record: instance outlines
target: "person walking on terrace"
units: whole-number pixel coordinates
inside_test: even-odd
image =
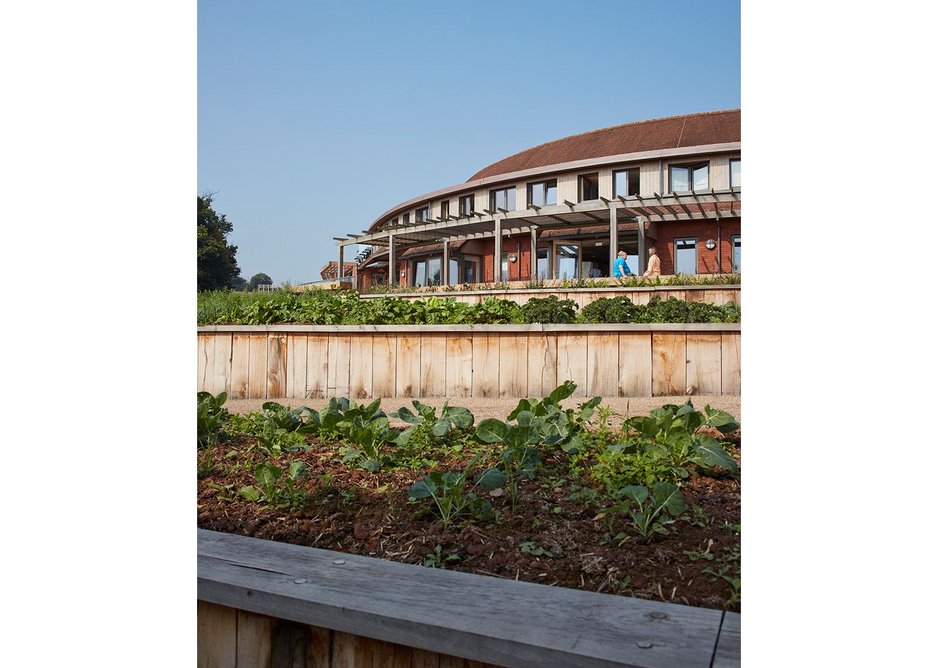
[[[647,270],[641,276],[651,278],[658,278],[660,275],[660,260],[656,254],[656,248],[651,246],[648,250],[649,257]]]
[[[617,258],[614,262],[613,271],[613,277],[620,278],[627,276],[632,276],[631,271],[626,263],[627,254],[624,250],[620,250],[617,254]]]

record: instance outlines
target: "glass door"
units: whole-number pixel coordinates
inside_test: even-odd
[[[580,264],[580,248],[578,244],[572,244],[568,242],[560,241],[554,242],[555,256],[555,278],[564,279],[573,279],[578,278],[578,272]]]

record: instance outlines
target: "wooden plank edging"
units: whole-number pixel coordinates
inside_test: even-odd
[[[598,323],[594,324],[538,324],[452,325],[314,325],[294,324],[272,325],[209,325],[197,327],[197,333],[239,333],[250,334],[284,332],[305,333],[404,333],[408,334],[458,332],[504,333],[554,332],[574,335],[591,332],[741,332],[741,323]]]
[[[198,600],[267,616],[478,661],[521,667],[579,666],[686,667],[709,667],[714,659],[729,667],[738,653],[738,616],[726,620],[722,611],[608,595],[424,567],[198,529]],[[720,635],[721,626],[727,626],[728,634]]]
[[[626,286],[615,286],[584,288],[565,288],[561,287],[528,289],[522,288],[503,290],[457,290],[449,291],[441,290],[422,292],[382,293],[363,293],[358,296],[362,299],[372,299],[389,297],[410,298],[422,298],[433,297],[444,298],[462,295],[471,295],[501,297],[516,295],[522,295],[528,297],[565,293],[589,294],[618,293],[632,293],[657,292],[679,290],[705,291],[724,290],[728,292],[741,290],[741,284],[733,284],[715,285],[669,285],[636,287]]]

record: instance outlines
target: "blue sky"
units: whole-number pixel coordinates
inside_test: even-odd
[[[321,266],[338,255],[332,237],[360,231],[391,206],[422,193],[462,182],[487,164],[534,145],[576,133],[637,120],[740,106],[740,28],[738,3],[596,1],[577,4],[566,2],[296,2],[258,3],[203,0],[198,3],[198,192],[214,192],[216,210],[227,215],[235,229],[228,239],[239,248],[237,257],[244,279],[263,271],[277,283],[318,280]]]

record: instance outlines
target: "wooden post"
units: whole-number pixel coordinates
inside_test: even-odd
[[[614,275],[613,269],[617,256],[618,250],[617,207],[615,202],[609,202],[609,218],[610,222],[609,237],[609,277]]]
[[[337,277],[338,287],[342,288],[341,287],[342,283],[341,282],[344,275],[344,245],[339,241],[338,248],[338,256]]]
[[[449,258],[448,239],[444,239],[443,242],[442,275],[442,285],[449,285]]]
[[[501,236],[501,219],[496,217],[494,221],[495,227],[495,240],[493,276],[494,278],[494,282],[502,282],[501,269],[502,239]]]
[[[639,216],[637,233],[638,241],[638,274],[642,275],[647,267],[647,255],[645,235],[645,219]]]
[[[388,237],[389,243],[389,257],[388,280],[388,284],[389,288],[397,284],[397,274],[398,270],[396,264],[395,252],[394,235],[390,233]]]
[[[531,246],[530,257],[530,280],[533,281],[537,280],[537,227],[532,225],[530,233],[530,242]]]

